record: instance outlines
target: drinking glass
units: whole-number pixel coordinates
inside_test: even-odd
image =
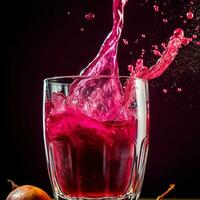
[[[136,78],[131,78],[124,76],[69,76],[48,78],[44,80],[43,115],[43,130],[47,167],[55,199],[74,199],[99,199],[138,199],[140,194],[144,176],[147,158],[149,142],[148,130],[149,124],[148,89],[148,84],[147,80]]]

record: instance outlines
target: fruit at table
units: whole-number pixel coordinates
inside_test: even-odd
[[[15,189],[11,192],[10,193],[7,197],[6,200],[52,200],[46,192],[39,188],[31,185],[22,185],[24,186],[20,186]]]

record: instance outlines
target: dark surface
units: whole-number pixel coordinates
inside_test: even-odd
[[[2,50],[6,53],[5,64],[1,68],[3,72],[2,77],[2,94],[4,114],[1,133],[1,146],[0,199],[4,199],[10,188],[6,181],[9,177],[20,185],[27,184],[37,185],[51,194],[51,189],[46,168],[42,134],[42,95],[43,79],[50,76],[77,74],[88,64],[97,53],[100,46],[111,28],[112,20],[112,0],[75,0],[55,1],[51,0],[15,1],[5,1],[2,6],[3,22],[1,30],[3,34],[2,40],[6,46]],[[199,148],[200,138],[200,47],[192,44],[182,48],[176,59],[166,73],[159,78],[150,82],[150,107],[151,115],[150,148],[144,185],[141,197],[155,197],[166,189],[170,183],[176,183],[176,189],[170,196],[177,197],[200,197],[199,181],[200,175],[200,152]],[[195,19],[184,25],[178,15],[184,15],[190,7],[188,1],[174,1],[166,0],[166,5],[160,2],[160,7],[165,13],[170,22],[164,26],[162,22],[161,14],[157,14],[152,10],[153,1],[146,3],[140,0],[129,0],[126,10],[123,37],[129,39],[129,45],[125,46],[120,43],[119,48],[119,61],[121,72],[125,71],[127,65],[134,62],[141,52],[142,47],[146,49],[145,63],[149,65],[154,61],[151,51],[150,45],[159,44],[163,41],[167,41],[176,27],[184,27],[187,36],[191,36],[192,32],[199,21]],[[95,13],[95,19],[89,22],[85,20],[84,15],[91,11]],[[136,45],[134,42],[143,32],[147,35],[146,39],[139,41]],[[199,13],[199,0],[194,3],[195,18]],[[167,95],[162,92],[163,88],[169,89]],[[178,87],[182,88],[182,92],[177,92]],[[133,51],[134,55],[129,55],[129,50]],[[81,32],[80,27],[84,27],[85,31]],[[67,15],[68,10],[71,14]]]

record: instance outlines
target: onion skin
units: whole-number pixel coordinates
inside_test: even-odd
[[[20,186],[15,189],[11,192],[9,194],[6,199],[7,200],[52,200],[46,192],[39,188],[34,186],[28,185],[22,185],[24,186]]]

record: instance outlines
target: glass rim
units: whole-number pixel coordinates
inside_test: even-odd
[[[90,76],[86,75],[69,75],[67,76],[57,76],[45,78],[43,81],[45,82],[50,81],[65,79],[78,79],[82,78],[85,79],[89,78],[87,79],[92,78],[115,78],[119,77],[119,79],[123,78],[127,79],[131,77],[127,75],[118,75],[120,76],[114,75],[88,75]],[[142,80],[147,81],[149,80],[141,78],[135,77],[133,78],[136,80]]]

